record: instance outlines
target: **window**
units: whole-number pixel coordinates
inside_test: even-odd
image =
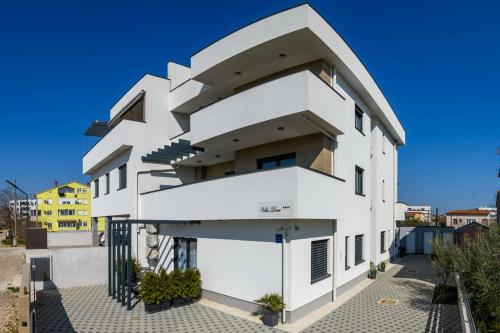
[[[324,240],[311,241],[311,284],[319,281],[329,277],[328,270],[328,239],[322,239]]]
[[[75,228],[76,226],[76,222],[72,221],[67,221],[69,222],[58,222],[58,227],[61,228],[67,228],[67,227],[71,228]]]
[[[349,236],[346,236],[345,239],[345,270],[351,269],[350,268],[348,259],[349,247]]]
[[[363,176],[364,170],[361,168],[357,166],[355,168],[355,193],[358,195],[364,195],[363,192]]]
[[[276,156],[266,158],[258,159],[257,162],[257,168],[260,169],[270,169],[278,167],[296,165],[296,155],[295,153],[291,153],[289,154],[288,154]]]
[[[458,222],[458,220],[457,219],[453,219],[453,224],[457,224]]]
[[[382,140],[381,138],[382,142],[381,141],[382,145],[382,151],[384,155],[386,152],[386,138],[384,133],[382,133]]]
[[[385,231],[382,231],[380,237],[380,252],[381,254],[385,252],[386,252],[385,243]]]
[[[473,223],[477,221],[474,219],[467,219],[467,223],[470,224],[468,223]]]
[[[363,241],[364,235],[356,235],[355,238],[355,265],[357,265],[364,262],[363,249]]]
[[[87,189],[83,189],[83,194],[87,194]]]
[[[77,194],[81,194],[83,189],[82,188],[78,188],[77,190]]]
[[[174,268],[177,269],[184,270],[190,268],[197,268],[197,240],[193,238],[186,238],[174,237]]]
[[[48,216],[51,216],[52,215],[52,211],[50,210],[46,210],[48,211],[44,211],[44,214]]]
[[[363,112],[356,104],[355,109],[355,128],[358,130],[362,133],[363,133]]]
[[[94,198],[100,197],[99,196],[99,179],[95,179],[97,180],[94,180]]]
[[[124,164],[118,168],[119,174],[119,190],[127,187],[127,164]]]
[[[386,200],[386,193],[385,184],[385,180],[382,180],[382,201],[385,202]]]
[[[106,190],[105,194],[109,194],[110,192],[110,176],[108,172],[105,176],[106,182]]]
[[[60,216],[74,216],[75,214],[75,210],[73,209],[59,209],[58,214]]]

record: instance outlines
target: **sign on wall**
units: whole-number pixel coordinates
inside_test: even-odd
[[[289,200],[287,201],[260,202],[258,205],[258,216],[261,217],[293,217],[293,201]]]

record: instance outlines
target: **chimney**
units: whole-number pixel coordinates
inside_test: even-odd
[[[58,182],[56,179],[54,182],[54,187],[58,187]]]

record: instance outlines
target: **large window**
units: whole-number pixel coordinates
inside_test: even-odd
[[[380,235],[380,253],[382,253],[386,252],[386,248],[385,244],[386,242],[385,238],[386,234],[385,236],[385,231],[382,231]]]
[[[363,133],[363,112],[356,104],[355,109],[355,128],[358,130],[362,133]]]
[[[363,243],[364,235],[356,235],[355,238],[355,265],[357,265],[364,262],[363,245],[364,247]]]
[[[311,241],[311,283],[314,283],[324,279],[330,276],[328,273],[328,239]]]
[[[174,240],[174,268],[177,269],[184,270],[190,268],[197,268],[197,240],[193,238],[187,238],[175,237]]]
[[[361,168],[357,166],[355,168],[355,193],[358,195],[364,195],[363,182],[363,178],[364,170]]]
[[[345,270],[346,270],[350,269],[349,262],[349,236],[346,236],[345,239]]]
[[[124,164],[118,168],[119,174],[119,188],[117,189],[123,189],[127,187],[127,164]]]
[[[61,216],[74,216],[75,214],[75,210],[73,209],[59,209],[58,211],[58,215]]]
[[[94,180],[94,198],[100,197],[99,196],[99,179],[95,179],[97,180]]]
[[[287,154],[259,159],[257,161],[257,168],[260,169],[270,169],[278,167],[296,165],[296,154],[295,153],[291,153]]]
[[[105,194],[109,194],[110,192],[110,175],[108,172],[105,176],[106,184],[106,189]]]

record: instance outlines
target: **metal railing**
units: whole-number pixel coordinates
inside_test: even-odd
[[[469,299],[466,289],[464,285],[461,280],[460,276],[457,273],[456,277],[458,292],[459,299],[460,315],[462,323],[463,333],[479,333],[475,323],[473,314],[470,306]]]

